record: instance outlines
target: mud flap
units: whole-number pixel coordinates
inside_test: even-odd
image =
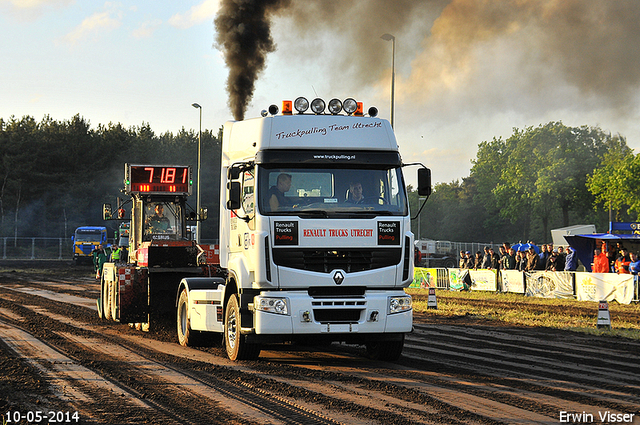
[[[119,267],[118,270],[118,320],[122,323],[142,323],[148,321],[149,308],[148,291],[148,269],[138,269],[134,267]]]

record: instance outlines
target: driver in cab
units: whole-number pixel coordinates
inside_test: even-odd
[[[290,190],[292,183],[292,177],[290,174],[282,173],[278,175],[276,185],[271,187],[268,192],[270,211],[276,211],[285,206],[291,206],[291,201],[284,194]]]
[[[363,195],[363,191],[362,186],[360,182],[351,182],[349,187],[349,191],[348,196],[346,202],[354,204],[362,204],[366,201]]]
[[[163,205],[159,203],[155,207],[155,214],[147,218],[145,222],[147,229],[148,233],[165,233],[169,230],[170,222],[168,218],[164,214],[164,209]]]

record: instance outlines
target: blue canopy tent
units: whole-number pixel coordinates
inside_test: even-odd
[[[564,237],[568,244],[575,250],[578,257],[588,272],[591,272],[591,264],[593,261],[594,251],[596,247],[600,247],[603,240],[608,244],[620,243],[623,247],[636,252],[640,246],[640,235],[636,234],[622,234],[600,233],[593,234],[573,235],[565,235]]]

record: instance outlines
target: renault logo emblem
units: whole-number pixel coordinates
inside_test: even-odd
[[[341,271],[336,271],[333,277],[334,282],[338,285],[340,285],[344,280],[344,276]]]

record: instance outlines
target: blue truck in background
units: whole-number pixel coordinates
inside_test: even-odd
[[[75,265],[83,262],[90,263],[92,262],[92,252],[98,245],[107,243],[107,228],[98,226],[83,226],[77,228],[72,236],[73,248],[73,260]]]

